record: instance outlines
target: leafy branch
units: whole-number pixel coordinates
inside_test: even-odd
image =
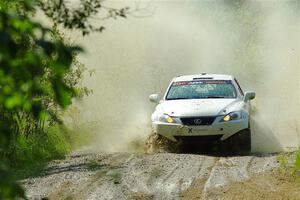
[[[46,15],[48,17],[53,21],[54,25],[61,25],[65,28],[72,30],[76,29],[81,31],[83,35],[87,35],[92,32],[101,32],[105,30],[105,27],[102,25],[99,26],[92,23],[90,19],[97,19],[101,20],[123,18],[127,18],[127,16],[142,17],[146,17],[151,15],[154,13],[148,8],[149,4],[145,7],[141,7],[140,4],[136,3],[136,7],[133,9],[128,8],[130,7],[115,8],[104,5],[105,0],[80,0],[78,5],[74,6],[75,5],[69,3],[64,0],[59,0],[55,1],[51,0],[40,0],[39,5]],[[101,14],[102,18],[97,16]]]

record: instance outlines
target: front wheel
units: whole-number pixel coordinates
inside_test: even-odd
[[[154,132],[152,132],[149,136],[146,141],[146,147],[145,152],[149,154],[157,153],[161,153],[170,152],[175,153],[178,151],[178,147],[180,143],[176,142],[173,142],[162,136]]]
[[[241,131],[240,131],[224,141],[223,142],[221,145],[222,147],[222,151],[229,152],[227,153],[242,154],[249,154],[251,151],[251,130],[249,129],[245,129]]]

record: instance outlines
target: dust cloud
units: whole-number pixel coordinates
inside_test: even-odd
[[[97,150],[110,152],[119,151],[134,151],[139,148],[140,142],[150,134],[150,115],[155,106],[148,101],[149,94],[156,93],[163,94],[171,79],[177,75],[207,73],[222,73],[235,75],[244,90],[254,90],[258,96],[252,103],[252,121],[251,121],[253,148],[255,152],[271,152],[294,149],[299,146],[300,140],[300,67],[300,1],[194,1],[139,1],[154,13],[145,17],[138,17],[130,16],[126,19],[99,21],[95,20],[95,23],[104,24],[107,29],[101,34],[94,34],[84,38],[79,34],[72,34],[72,38],[83,46],[87,52],[79,58],[89,69],[95,69],[95,75],[84,80],[85,84],[95,92],[81,102],[80,117],[83,123],[93,122],[94,126],[93,130],[97,135],[93,145]],[[125,5],[135,8],[137,2],[133,1],[112,1],[113,6],[121,7]]]

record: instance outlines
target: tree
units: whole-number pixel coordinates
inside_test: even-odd
[[[36,119],[43,120],[47,117],[47,111],[42,97],[54,93],[56,103],[63,108],[66,108],[71,102],[71,97],[74,92],[72,88],[67,85],[63,79],[66,72],[71,68],[73,53],[81,51],[80,47],[72,46],[67,46],[60,40],[52,41],[48,38],[52,31],[33,21],[25,15],[21,15],[10,9],[0,10],[0,38],[1,42],[0,51],[0,109],[1,113],[0,130],[0,152],[3,158],[8,158],[6,157],[14,137],[16,137],[14,130],[16,125],[13,121],[17,121],[19,112],[24,112]],[[0,198],[6,198],[19,196],[23,197],[24,193],[18,185],[14,183],[10,176],[7,160],[1,163],[0,173],[1,177],[0,184]],[[32,8],[29,1],[24,1],[24,10],[28,10]],[[43,80],[46,73],[49,77],[50,83],[44,83]]]
[[[82,69],[77,62],[78,70],[72,71],[71,67],[74,62],[74,57],[77,53],[82,51],[81,47],[66,44],[55,27],[59,25],[69,29],[79,29],[84,36],[92,31],[104,31],[104,26],[96,27],[92,26],[88,19],[97,13],[99,9],[103,8],[100,0],[81,0],[79,7],[72,10],[69,9],[65,1],[61,0],[55,1],[36,1],[32,0],[12,1],[4,0],[0,4],[0,88],[0,156],[2,159],[0,161],[0,199],[12,199],[20,197],[25,198],[23,189],[18,185],[12,177],[9,165],[9,154],[13,152],[14,142],[22,127],[22,123],[25,119],[29,119],[35,123],[43,122],[50,118],[54,119],[55,115],[51,112],[50,105],[54,105],[55,109],[63,109],[70,105],[73,97],[79,96],[87,92],[86,88],[75,88]],[[38,5],[42,9],[46,15],[52,19],[54,23],[54,27],[50,29],[39,23],[34,22],[31,17],[35,12]],[[106,8],[109,18],[126,17],[126,12],[130,9],[126,8],[117,9]]]

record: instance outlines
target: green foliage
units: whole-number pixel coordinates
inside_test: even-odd
[[[291,181],[296,181],[300,183],[300,148],[299,150],[295,152],[291,152],[283,153],[278,156],[278,160],[281,166],[280,171],[282,174],[287,173],[287,174],[291,179]]]
[[[0,93],[1,91],[0,101],[1,105],[4,105],[3,109],[8,110],[24,109],[25,111],[33,113],[37,118],[43,109],[42,101],[39,97],[43,95],[47,95],[52,91],[55,95],[56,99],[60,106],[64,108],[69,105],[71,100],[72,88],[68,87],[63,81],[64,75],[70,67],[73,60],[72,53],[81,49],[79,47],[67,46],[60,41],[52,41],[47,39],[47,35],[51,34],[50,30],[45,28],[41,25],[33,22],[28,19],[6,12],[0,11],[0,36],[2,45],[0,47],[1,58],[0,61]],[[43,75],[48,71],[49,72],[50,88],[43,84]],[[36,32],[42,33],[37,36]]]
[[[289,155],[284,154],[280,154],[282,155],[279,155],[277,159],[278,159],[279,162],[281,167],[286,167],[288,162],[289,157],[287,156]]]
[[[56,159],[63,159],[67,155],[74,149],[80,148],[88,143],[90,138],[89,133],[81,132],[78,130],[71,129],[64,125],[54,125],[47,128],[40,134],[36,133],[31,135],[27,138],[22,135],[18,136],[16,144],[15,155],[16,164],[12,167],[13,171],[13,176],[18,180],[34,176],[37,176],[41,174],[47,165],[49,161]]]
[[[49,161],[56,159],[61,159],[72,150],[72,144],[70,139],[72,133],[65,126],[61,125],[57,125],[55,126],[51,126],[45,130],[42,134],[32,134],[29,138],[25,138],[23,135],[19,135],[17,139],[15,152],[16,158],[15,156],[16,163],[13,167],[13,176],[18,180],[32,176],[35,176],[40,174]]]
[[[0,184],[0,199],[16,199],[19,197],[25,197],[23,189],[16,183],[14,179],[10,173],[8,173],[6,172],[10,170],[6,166],[0,163],[0,175],[1,179]]]
[[[296,153],[295,158],[295,164],[294,169],[295,173],[297,173],[300,178],[300,151],[299,149]]]
[[[106,18],[126,17],[128,8],[115,9],[102,6],[102,0],[79,0],[79,7],[71,7],[63,0],[54,1],[46,0],[0,0],[0,7],[0,122],[0,199],[11,199],[24,198],[24,192],[12,177],[11,166],[15,168],[34,165],[36,163],[43,163],[56,158],[60,158],[70,151],[73,144],[79,145],[80,136],[75,139],[69,135],[70,131],[57,125],[62,123],[61,117],[63,110],[72,103],[72,98],[80,98],[91,93],[88,88],[81,86],[82,75],[87,69],[76,58],[77,53],[83,51],[80,47],[71,45],[59,31],[56,27],[60,25],[68,29],[76,29],[81,31],[84,36],[92,31],[104,31],[104,26],[96,27],[88,20],[102,10],[106,14]],[[54,27],[50,29],[39,23],[34,22],[31,18],[35,13],[38,5],[54,23]]]
[[[105,13],[105,19],[112,18],[117,19],[115,18],[121,17],[125,18],[129,11],[128,7],[118,9],[114,8],[110,8],[103,5],[103,0],[80,0],[78,3],[79,5],[75,7],[70,5],[64,0],[52,1],[54,0],[40,0],[39,5],[46,15],[57,25],[61,24],[68,29],[74,29],[81,30],[83,35],[87,35],[91,32],[101,32],[106,28],[103,26],[97,26],[93,25],[90,21],[91,17],[94,17],[101,11]]]
[[[25,13],[28,14],[28,11],[32,11],[33,7],[34,7],[33,5],[34,1],[22,0],[1,0],[0,3],[0,7],[2,10],[6,10],[10,9],[11,10],[16,10],[20,12],[18,13],[24,15]]]
[[[16,157],[18,165],[15,167],[25,166],[29,166],[38,162],[39,163],[48,161],[54,159],[58,159],[62,158],[71,151],[71,145],[68,138],[70,137],[67,129],[62,126],[51,126],[44,131],[43,134],[34,134],[28,138],[26,138],[22,135],[19,135],[17,139],[16,150]]]
[[[24,144],[22,137],[18,133],[18,126],[22,127],[21,120],[24,113],[26,117],[29,117],[38,121],[45,121],[47,114],[47,107],[43,101],[43,98],[53,94],[53,100],[62,108],[66,108],[71,102],[74,91],[72,87],[68,86],[64,80],[65,75],[70,69],[73,59],[74,52],[82,51],[79,47],[66,45],[60,40],[53,40],[49,39],[52,32],[41,24],[33,22],[29,17],[17,12],[13,9],[7,8],[0,10],[0,95],[0,148],[1,164],[0,172],[1,176],[0,183],[0,199],[6,199],[20,197],[24,197],[24,193],[20,187],[11,179],[11,172],[9,171],[7,159],[16,161],[17,143]],[[23,1],[23,9],[30,11],[31,1]],[[43,81],[45,78],[46,73],[48,82]],[[37,153],[44,154],[45,152],[38,152]]]

